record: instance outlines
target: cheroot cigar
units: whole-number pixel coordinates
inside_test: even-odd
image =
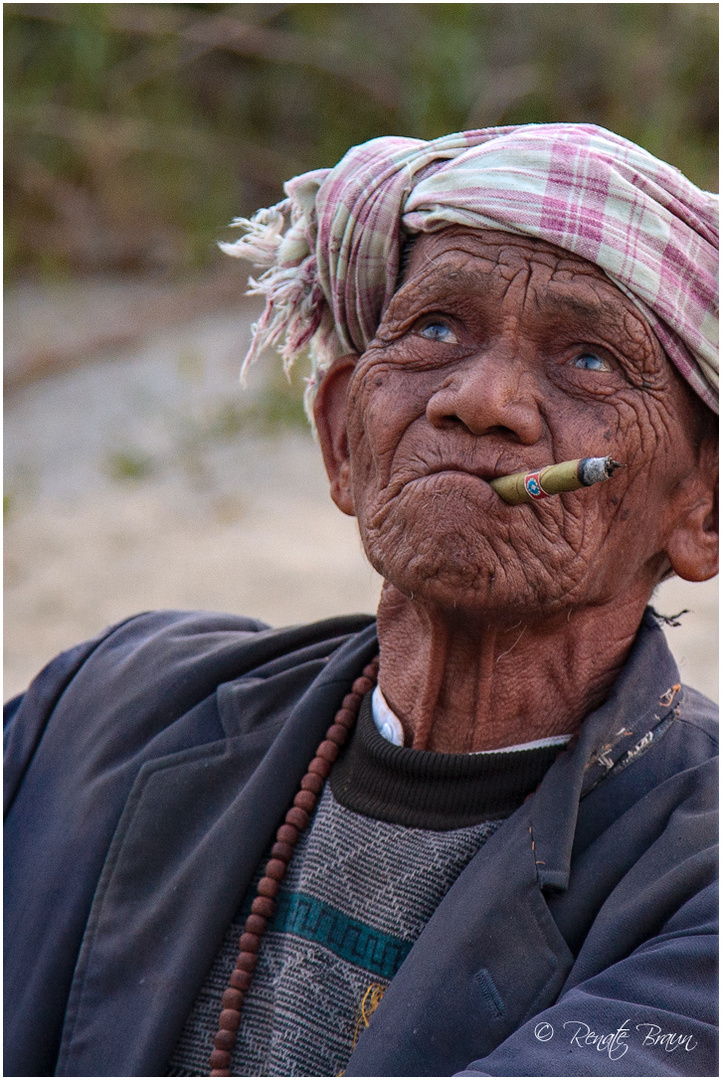
[[[491,480],[490,485],[505,502],[512,505],[535,502],[563,492],[573,491],[609,479],[615,470],[625,466],[609,456],[575,459],[548,466],[536,471],[516,473]]]

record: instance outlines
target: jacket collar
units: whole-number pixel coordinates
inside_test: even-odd
[[[531,808],[531,824],[538,881],[542,889],[561,891],[568,887],[571,857],[580,800],[616,766],[622,765],[625,757],[643,749],[640,745],[660,723],[675,715],[681,699],[679,672],[663,633],[651,611],[647,610],[629,657],[607,700],[585,719],[577,738],[559,757],[545,776],[534,796]]]

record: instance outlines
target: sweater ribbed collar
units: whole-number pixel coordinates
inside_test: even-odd
[[[448,830],[506,817],[515,810],[536,787],[563,747],[563,740],[556,744],[524,750],[499,751],[481,754],[446,754],[395,746],[381,735],[374,724],[370,692],[363,700],[354,734],[330,772],[330,784],[334,797],[345,807],[370,817],[411,827],[435,830]]]

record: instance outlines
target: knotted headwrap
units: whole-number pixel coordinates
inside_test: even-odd
[[[550,124],[495,128],[458,133],[427,142],[397,137],[377,138],[350,150],[336,167],[302,174],[285,184],[286,200],[233,223],[245,229],[242,239],[221,248],[266,270],[248,291],[268,298],[243,369],[269,344],[280,348],[286,369],[309,344],[312,364],[307,403],[311,401],[318,378],[337,356],[366,351],[397,286],[401,248],[408,235],[436,231],[455,223],[472,229],[489,228],[540,238],[595,264],[642,310],[667,354],[694,391],[716,412],[718,408],[718,196],[699,190],[678,171],[629,141],[591,124]]]

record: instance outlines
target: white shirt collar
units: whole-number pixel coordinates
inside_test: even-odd
[[[371,702],[373,719],[376,727],[383,738],[397,746],[404,746],[404,732],[400,721],[388,704],[378,684],[374,688]],[[571,739],[571,735],[563,735],[549,737],[492,750],[474,752],[487,754],[515,752],[542,748],[555,745],[564,746]]]

